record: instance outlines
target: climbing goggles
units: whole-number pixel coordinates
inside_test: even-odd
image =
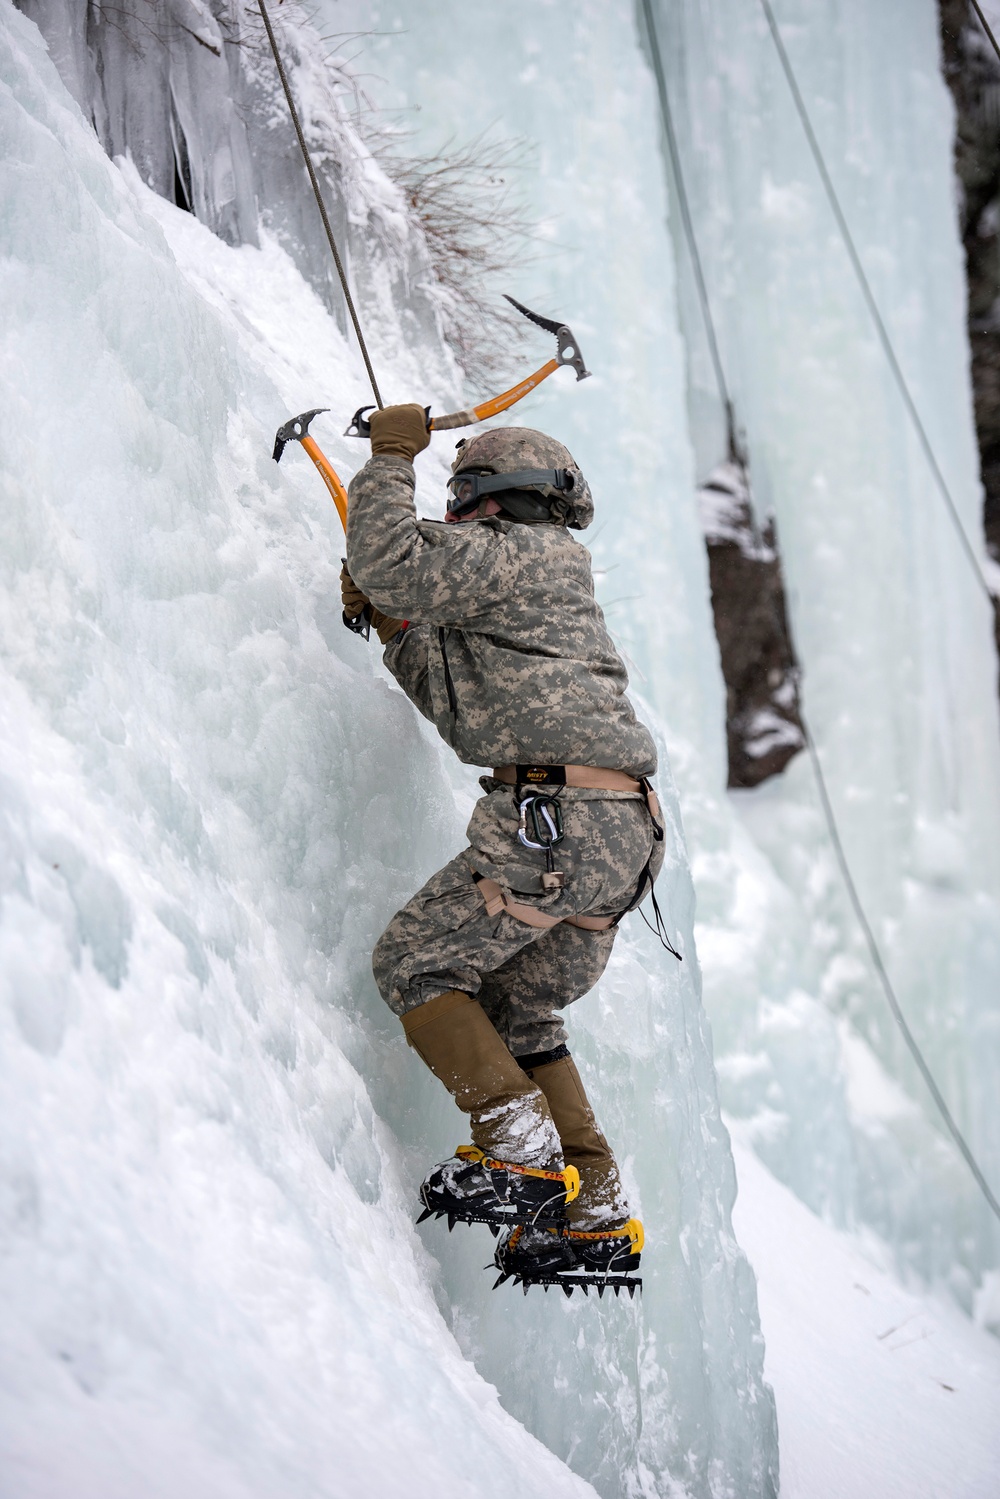
[[[511,489],[539,486],[549,486],[562,491],[573,491],[576,478],[570,469],[533,469],[495,474],[491,472],[470,470],[457,473],[448,480],[447,486],[454,498],[448,510],[451,517],[462,518],[478,508],[481,497]]]

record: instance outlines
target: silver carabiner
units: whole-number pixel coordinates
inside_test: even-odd
[[[564,837],[561,816],[558,803],[554,798],[542,795],[529,795],[519,803],[519,816],[518,839],[525,848],[548,851]],[[529,837],[527,823],[529,810],[531,814],[533,838]],[[545,838],[539,819],[544,826]]]

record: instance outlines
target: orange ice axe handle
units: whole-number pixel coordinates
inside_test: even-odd
[[[511,407],[527,395],[560,367],[560,360],[552,358],[538,370],[517,385],[505,392],[491,398],[473,408],[438,417],[432,418],[429,425],[431,431],[444,431],[467,426],[490,418]]]
[[[307,435],[301,439],[301,444],[319,471],[333,500],[346,534],[348,496],[341,480],[313,438]]]
[[[556,336],[557,354],[531,375],[510,389],[473,407],[429,420],[427,430],[442,431],[465,427],[490,418],[514,405],[563,365],[575,370],[577,382],[589,376],[578,342],[568,326],[536,313],[507,295],[506,300],[533,323]],[[370,425],[364,413],[375,408],[365,405],[357,411],[345,432],[346,436],[366,438],[370,436]]]
[[[286,443],[290,441],[299,441],[317,468],[334,502],[345,531],[347,527],[347,512],[348,496],[340,478],[313,438],[308,435],[308,428],[313,418],[329,408],[316,408],[291,419],[277,430],[272,457],[279,462]]]

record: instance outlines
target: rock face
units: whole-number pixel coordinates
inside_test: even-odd
[[[728,786],[750,788],[780,772],[805,743],[798,700],[798,669],[788,627],[781,568],[773,519],[760,532],[755,522],[743,467],[732,460],[715,468],[698,494],[701,520],[708,551],[714,617],[727,693]]]
[[[939,0],[943,71],[956,105],[955,165],[959,186],[960,227],[966,254],[968,294],[968,317],[976,423],[984,494],[984,526],[989,555],[1000,566],[1000,61],[968,0]],[[1000,647],[1000,599],[994,599],[998,651]],[[1000,570],[991,581],[995,595],[1000,591]]]

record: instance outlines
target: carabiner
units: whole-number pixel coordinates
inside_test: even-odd
[[[519,803],[519,817],[518,838],[525,848],[548,851],[563,839],[564,833],[560,803],[557,799],[546,795],[534,794],[526,797]],[[529,814],[531,819],[531,837],[528,831],[528,820]]]

